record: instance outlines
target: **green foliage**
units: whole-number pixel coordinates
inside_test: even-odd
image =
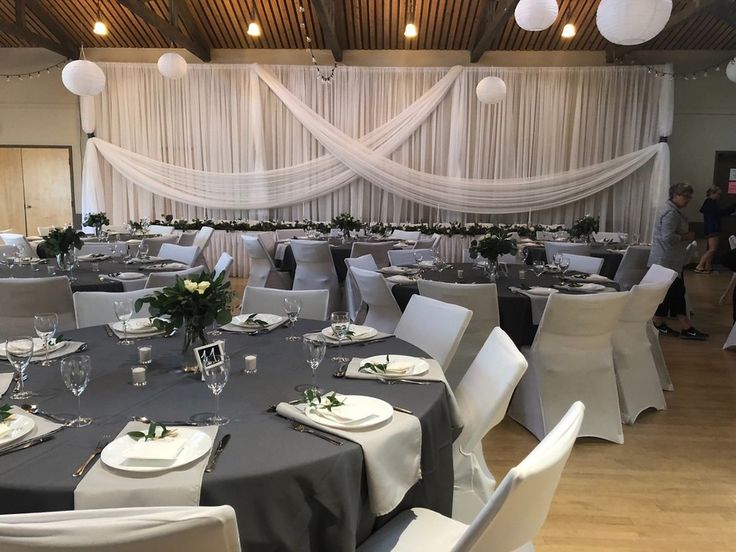
[[[252,313],[246,320],[246,325],[257,325],[255,326],[263,327],[268,326],[268,323],[262,320],[257,318],[258,314],[259,313]]]
[[[137,441],[144,438],[144,441],[162,439],[170,435],[174,435],[177,430],[170,430],[165,427],[165,425],[154,422],[151,422],[146,433],[139,431],[132,431],[127,433],[128,436]],[[159,426],[162,430],[161,433],[157,435],[156,430]]]
[[[129,220],[128,225],[129,231],[132,233],[143,233],[147,231],[150,225],[150,221],[146,218],[142,218],[137,221]]]
[[[307,388],[302,394],[297,404],[305,404],[309,407],[323,409],[330,411],[336,407],[344,405],[344,401],[339,400],[335,392],[330,395],[323,395],[318,391],[312,388]]]
[[[10,412],[11,407],[9,404],[5,404],[1,406],[0,407],[0,422],[3,422],[9,418],[13,415],[11,411]]]
[[[479,241],[472,239],[469,250],[471,258],[476,259],[479,255],[493,262],[497,262],[498,256],[516,252],[516,241],[509,238],[509,232],[504,229],[495,228]]]
[[[347,234],[351,231],[360,230],[363,226],[362,222],[348,213],[343,213],[332,219],[331,226],[341,230],[343,234]]]
[[[100,212],[96,213],[88,213],[83,222],[83,226],[100,228],[104,225],[109,225],[110,222],[105,212]]]
[[[568,231],[571,237],[578,238],[589,238],[593,232],[599,232],[599,217],[595,217],[586,214],[586,215],[576,220],[573,225]]]
[[[81,238],[86,235],[81,231],[77,232],[70,226],[63,229],[52,229],[44,241],[48,251],[54,255],[64,254],[69,253],[72,247],[80,249],[84,246]]]
[[[385,363],[365,363],[360,367],[359,371],[366,372],[370,372],[378,374],[385,374],[387,370],[390,361],[387,353]]]

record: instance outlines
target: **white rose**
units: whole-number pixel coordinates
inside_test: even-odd
[[[198,289],[197,283],[187,279],[188,280],[184,280],[184,284],[185,288],[188,292],[193,293]]]

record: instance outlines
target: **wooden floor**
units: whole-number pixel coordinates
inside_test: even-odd
[[[644,413],[634,426],[624,426],[625,444],[619,445],[592,439],[579,440],[569,460],[547,521],[535,543],[538,552],[615,551],[736,551],[736,352],[723,351],[721,347],[732,325],[730,303],[718,306],[718,300],[732,273],[701,275],[687,272],[686,282],[696,327],[712,335],[708,342],[694,342],[662,337],[662,344],[676,391],[665,393],[668,411]],[[537,440],[520,425],[508,418],[484,438],[485,457],[498,481],[533,448]]]

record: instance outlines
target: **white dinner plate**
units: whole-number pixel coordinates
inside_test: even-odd
[[[252,328],[266,328],[276,324],[282,323],[285,319],[285,317],[277,315],[265,313],[257,313],[256,318],[265,322],[266,322],[267,326],[262,326],[252,323],[246,323],[247,319],[255,313],[247,313],[239,315],[233,317],[231,323],[239,327]]]
[[[129,320],[127,323],[127,333],[131,334],[159,332],[159,330],[153,324],[152,320],[149,318],[135,318]],[[121,333],[124,331],[123,327],[123,323],[119,321],[111,324],[112,329]]]
[[[25,436],[35,427],[35,423],[30,417],[19,414],[14,414],[15,418],[9,422],[2,422],[3,425],[8,424],[11,430],[0,437],[0,446],[8,444]]]
[[[572,287],[564,284],[559,284],[558,286],[559,288],[571,291],[588,292],[597,292],[604,291],[607,287],[602,285],[593,283],[583,283],[579,286]]]
[[[375,337],[378,333],[376,329],[368,326],[356,325],[351,324],[349,328],[354,334],[350,339],[345,338],[345,341],[359,341]],[[327,327],[323,329],[321,333],[328,338],[336,340],[338,339],[335,335],[331,327]]]
[[[379,269],[379,272],[386,274],[415,274],[419,271],[417,269],[412,267],[398,266],[390,266]]]
[[[159,461],[151,462],[140,460],[133,460],[128,458],[125,453],[129,448],[135,444],[135,440],[126,435],[121,436],[113,441],[104,448],[101,454],[101,461],[109,467],[123,471],[146,473],[159,472],[181,467],[197,460],[209,452],[212,446],[212,439],[205,433],[195,429],[176,426],[178,434],[177,439],[184,439],[185,443],[175,460],[171,461]]]
[[[386,379],[413,377],[420,376],[428,372],[429,366],[426,360],[417,357],[402,355],[388,354],[389,362],[393,361],[402,362],[410,362],[414,364],[412,370],[404,373],[383,373],[377,374]],[[360,364],[361,367],[367,363],[382,364],[386,362],[386,354],[369,357],[362,360]]]
[[[33,354],[34,357],[44,356],[46,354],[46,350],[43,347],[43,339],[35,337],[33,340],[33,345],[34,349]],[[50,353],[59,349],[65,346],[66,342],[61,341],[52,345],[48,348],[48,352]],[[0,356],[5,357],[7,356],[6,351],[6,343],[2,342],[0,345]]]
[[[147,277],[144,274],[131,272],[121,272],[123,273],[119,273],[115,276],[114,277],[121,280],[133,280]]]
[[[367,429],[384,423],[393,417],[393,407],[388,403],[384,401],[373,397],[356,395],[338,396],[345,404],[353,408],[362,410],[369,413],[367,416],[350,422],[342,422],[325,416],[330,414],[320,409],[308,408],[305,413],[310,419],[319,424],[328,427],[345,430]],[[341,407],[335,407],[334,412],[338,414]]]
[[[548,296],[555,293],[559,291],[552,288],[544,287],[532,287],[524,292],[531,295],[544,296]]]

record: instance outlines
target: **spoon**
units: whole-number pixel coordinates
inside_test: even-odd
[[[144,416],[133,416],[131,420],[147,424],[153,423],[162,424],[168,426],[198,426],[199,424],[195,422],[183,420],[160,421],[152,420]]]
[[[46,418],[52,421],[63,424],[68,421],[52,414],[46,412],[42,410],[35,404],[22,404],[21,408],[29,413],[38,415]]]

